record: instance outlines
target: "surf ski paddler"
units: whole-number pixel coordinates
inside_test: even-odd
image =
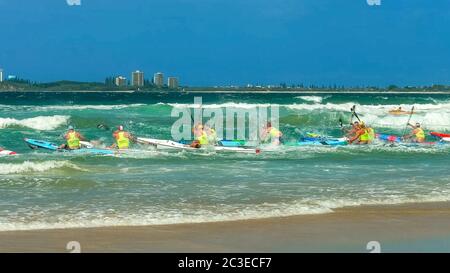
[[[217,134],[214,128],[212,128],[207,125],[204,126],[204,131],[205,131],[207,135],[208,143],[210,145],[216,145],[218,141]]]
[[[351,124],[351,128],[347,130],[346,137],[351,139],[352,138],[353,138],[360,129],[360,123],[357,121],[356,121]]]
[[[356,144],[355,140],[356,141],[358,141],[357,144],[368,144],[372,143],[375,138],[375,132],[372,127],[367,126],[362,122],[359,126],[359,130],[357,130],[355,134],[348,142],[351,144],[353,143]]]
[[[60,149],[66,149],[73,150],[80,149],[81,147],[81,145],[80,141],[82,141],[87,140],[81,134],[76,131],[72,125],[70,125],[67,132],[64,136],[65,140],[66,138],[66,143],[61,145],[59,148]]]
[[[423,129],[422,130],[421,125],[420,123],[416,123],[415,125],[408,123],[408,126],[412,127],[413,129],[411,133],[411,134],[404,136],[404,139],[411,139],[412,142],[423,143],[425,140],[425,133]]]
[[[208,145],[209,143],[208,135],[202,124],[197,124],[193,129],[194,139],[190,146],[195,148],[199,148],[205,145]]]
[[[110,148],[127,149],[130,147],[130,142],[133,141],[134,141],[134,137],[128,132],[124,130],[124,126],[120,125],[116,128],[118,129],[113,133],[113,136],[116,141],[115,143],[110,146]]]
[[[269,142],[274,145],[280,145],[281,143],[281,137],[284,135],[278,129],[272,126],[271,122],[267,122],[267,123],[262,133],[261,137],[264,143],[265,142]]]

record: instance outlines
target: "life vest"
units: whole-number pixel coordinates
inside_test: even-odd
[[[217,134],[215,130],[211,128],[210,131],[211,132],[208,136],[208,141],[209,143],[213,143],[217,142]]]
[[[425,133],[423,129],[419,128],[418,127],[415,131],[415,137],[418,139],[425,139]]]
[[[129,147],[130,141],[128,137],[126,135],[125,137],[125,132],[119,132],[117,135],[117,140],[116,138],[118,148],[121,149],[128,149]]]
[[[270,132],[269,130],[269,134],[272,139],[281,137],[281,132],[278,130],[274,128],[271,128]]]
[[[69,149],[79,149],[81,147],[80,144],[80,139],[78,137],[76,132],[75,131],[73,132],[68,133],[67,144],[67,145]]]
[[[208,134],[207,136],[206,132],[203,131],[201,135],[199,136],[197,136],[196,140],[198,140],[200,145],[208,145],[209,141],[208,140]]]
[[[369,141],[373,141],[375,138],[375,130],[374,132],[373,128],[368,128],[369,137]]]
[[[373,129],[371,128],[367,128],[363,130],[365,130],[365,133],[360,136],[360,141],[365,141],[369,142],[373,141],[375,137],[375,133]]]

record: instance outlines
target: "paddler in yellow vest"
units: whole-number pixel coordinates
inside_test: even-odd
[[[425,133],[423,129],[422,130],[421,125],[420,123],[416,123],[415,125],[408,123],[409,126],[413,128],[413,129],[410,135],[407,135],[403,138],[406,139],[411,139],[413,142],[422,143],[425,141]]]
[[[212,128],[207,125],[204,126],[204,131],[205,131],[207,135],[208,143],[210,145],[216,145],[218,141],[217,136],[217,134],[214,128]]]
[[[116,143],[115,143],[109,147],[111,148],[126,149],[128,149],[130,145],[130,142],[134,140],[134,137],[128,132],[124,131],[124,127],[121,125],[119,125],[117,130],[113,133],[113,137],[116,139]]]
[[[190,146],[196,148],[200,148],[201,146],[208,145],[209,143],[208,135],[202,124],[198,124],[193,128],[194,138],[194,139]]]
[[[65,134],[64,138],[65,138],[67,142],[59,147],[59,149],[66,149],[73,150],[80,149],[81,147],[80,141],[84,141],[85,139],[81,134],[76,131],[75,131],[73,126],[69,126],[68,128],[68,132]]]
[[[359,126],[360,129],[359,129],[353,137],[348,142],[351,144],[358,140],[358,143],[356,144],[368,144],[372,143],[375,138],[375,132],[372,127],[367,126],[362,122]]]
[[[278,145],[282,144],[281,143],[281,138],[283,135],[277,128],[273,127],[272,126],[271,122],[267,122],[265,129],[264,129],[261,137],[264,143],[265,142],[271,142],[271,144]]]
[[[360,129],[360,123],[357,121],[355,121],[351,126],[346,133],[346,136],[351,139],[352,138],[353,138]]]

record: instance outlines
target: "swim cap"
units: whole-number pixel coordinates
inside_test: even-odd
[[[118,128],[118,130],[123,131],[124,127],[121,125],[119,125]]]
[[[74,130],[74,127],[71,125],[69,125],[68,128],[68,130]]]

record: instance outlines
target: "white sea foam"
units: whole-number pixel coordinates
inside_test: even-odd
[[[307,199],[300,201],[285,203],[266,203],[243,206],[223,205],[204,208],[193,208],[188,205],[184,208],[164,208],[157,206],[150,208],[143,208],[136,212],[127,211],[117,212],[112,210],[76,211],[60,215],[47,215],[45,211],[38,209],[26,212],[22,211],[17,215],[17,219],[10,219],[0,218],[0,231],[25,230],[71,228],[80,228],[114,226],[129,226],[160,225],[190,223],[203,223],[225,221],[231,221],[303,215],[331,213],[337,208],[367,205],[391,205],[413,203],[440,202],[450,201],[450,194],[447,190],[441,193],[431,193],[427,195],[406,197],[393,193],[384,198],[336,199],[329,199],[317,200]],[[30,214],[31,221],[24,222],[24,214]],[[9,214],[10,217],[15,218],[14,214]],[[46,219],[38,221],[33,219]],[[35,217],[37,212],[40,217]]]
[[[355,104],[357,112],[371,112],[374,110],[387,115],[389,110],[398,108],[399,106],[406,110],[410,110],[412,105],[402,104],[395,104],[390,105],[386,104],[379,104],[375,105],[371,104],[367,105],[363,105],[352,102],[342,103],[338,104],[334,103],[318,104],[304,104],[300,103],[286,104],[256,103],[249,103],[227,102],[226,103],[212,104],[194,104],[172,103],[168,103],[169,106],[180,108],[224,108],[228,107],[243,108],[249,108],[275,106],[284,107],[295,110],[325,110],[344,111],[349,112],[351,107]],[[420,113],[428,111],[450,111],[450,102],[435,104],[425,103],[427,104],[415,104],[415,113]],[[166,105],[166,103],[157,103],[160,105]]]
[[[220,104],[205,104],[201,105],[195,104],[169,104],[170,106],[180,108],[188,108],[217,109],[225,108],[242,109],[251,109],[259,107],[269,107],[274,106],[283,107],[300,114],[323,114],[332,114],[334,119],[338,115],[346,115],[350,116],[350,109],[356,104],[356,111],[359,117],[368,124],[375,127],[383,127],[400,129],[404,127],[410,115],[390,115],[388,111],[394,109],[400,106],[407,110],[411,108],[411,105],[361,105],[351,102],[338,104],[334,103],[318,104],[320,103],[310,104],[268,104],[256,104],[228,102]],[[450,103],[445,103],[437,104],[415,104],[415,112],[412,118],[411,122],[420,122],[425,129],[434,130],[442,130],[450,128]]]
[[[298,96],[294,98],[298,98],[301,99],[305,101],[317,103],[321,103],[324,98],[319,96]]]
[[[37,130],[53,130],[57,128],[62,125],[66,124],[70,117],[71,116],[59,115],[52,116],[39,116],[31,118],[23,119],[19,120],[14,118],[0,118],[0,129],[2,129],[13,126],[18,126],[31,128]]]
[[[90,110],[88,109],[97,110],[113,110],[144,106],[147,104],[120,104],[118,105],[50,105],[44,106],[22,105],[18,106],[8,105],[0,105],[0,109],[13,110],[20,110],[41,111],[48,111],[71,110]]]
[[[12,163],[0,164],[0,175],[13,174],[31,173],[40,172],[44,172],[53,169],[65,168],[69,168],[77,170],[83,170],[74,164],[67,161],[54,161],[50,161],[36,162],[26,161],[22,163]]]
[[[213,104],[190,104],[172,103],[166,104],[175,108],[179,108],[206,109],[217,109],[226,108],[245,109],[252,109],[257,107],[261,107],[278,106],[275,104],[257,104],[245,103],[241,103],[227,102],[229,103]]]

